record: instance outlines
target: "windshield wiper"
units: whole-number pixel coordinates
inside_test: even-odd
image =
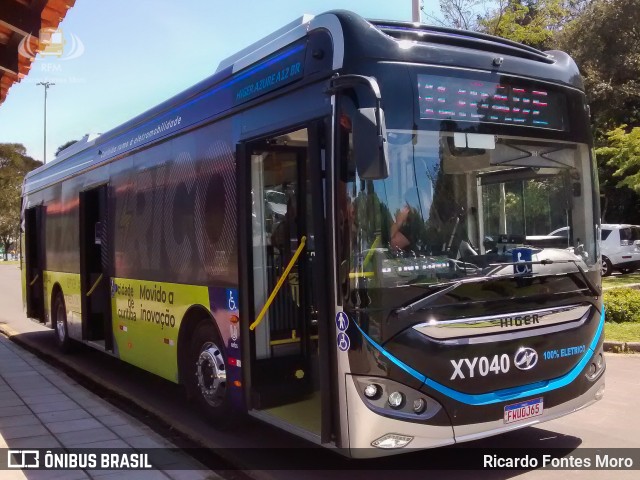
[[[578,262],[579,261],[568,259],[555,260],[549,259],[538,260],[540,261],[512,262],[489,264],[490,267],[497,267],[521,265],[534,265],[532,264],[546,265],[566,263],[572,263],[577,269],[588,288],[594,296],[599,297],[602,293],[602,291],[598,289],[588,277]],[[526,278],[527,275],[517,274],[513,274],[516,278],[521,276]],[[493,276],[492,272],[486,277]]]
[[[585,272],[577,261],[569,259],[555,260],[548,259],[540,261],[541,265],[546,265],[556,263],[573,263],[581,275],[583,280],[588,287],[591,292],[594,296],[599,297],[602,293],[602,291],[598,289],[588,277]]]
[[[406,306],[396,309],[394,312],[398,318],[404,318],[412,314],[452,291],[465,282],[461,281],[458,281],[430,295],[423,297],[418,300],[413,302]]]

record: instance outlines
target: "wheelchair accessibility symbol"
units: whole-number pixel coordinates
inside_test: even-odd
[[[337,336],[337,343],[338,349],[344,352],[348,351],[350,347],[350,340],[348,336],[345,332],[340,332]]]
[[[533,272],[531,261],[532,261],[532,249],[523,248],[521,249],[515,249],[512,251],[512,255],[514,266],[514,273],[518,275],[529,274]]]
[[[237,302],[238,294],[238,293],[236,289],[227,289],[226,291],[227,305],[229,311],[234,311],[238,310]]]

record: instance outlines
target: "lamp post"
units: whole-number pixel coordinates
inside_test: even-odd
[[[421,22],[420,15],[421,0],[412,0],[412,21],[415,22]]]
[[[46,154],[47,146],[46,142],[47,124],[47,91],[49,87],[55,85],[55,83],[49,82],[40,82],[36,84],[44,86],[44,154],[43,152],[44,160],[45,165],[46,163]]]

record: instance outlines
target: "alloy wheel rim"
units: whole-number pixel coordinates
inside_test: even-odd
[[[64,307],[59,303],[57,307],[56,316],[56,329],[58,337],[61,342],[65,340],[66,334],[66,327],[64,319]]]
[[[202,347],[196,363],[196,375],[198,386],[204,400],[211,406],[216,407],[220,405],[224,400],[226,389],[226,368],[222,354],[219,348],[212,342],[206,342]]]

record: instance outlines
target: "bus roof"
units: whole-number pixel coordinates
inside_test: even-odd
[[[409,62],[456,66],[473,69],[499,69],[490,63],[498,55],[504,55],[508,60],[500,68],[500,72],[530,76],[532,61],[536,64],[536,77],[582,89],[582,83],[576,64],[563,52],[544,52],[497,37],[478,33],[407,22],[376,20],[367,21],[356,14],[346,11],[332,11],[317,16],[305,15],[220,62],[214,74],[186,90],[96,138],[79,143],[75,148],[64,151],[52,161],[27,174],[22,194],[34,191],[105,162],[124,153],[173,134],[195,123],[180,123],[181,116],[176,117],[174,112],[209,96],[221,89],[234,83],[273,56],[283,51],[292,58],[300,54],[290,47],[315,31],[324,30],[330,34],[333,44],[331,67],[327,72],[345,70],[367,58],[378,60],[391,59]],[[207,111],[210,118],[234,106],[228,103]],[[177,121],[179,128],[165,128],[172,121]],[[132,142],[135,135],[148,139],[140,142]],[[159,135],[147,135],[158,130]]]

